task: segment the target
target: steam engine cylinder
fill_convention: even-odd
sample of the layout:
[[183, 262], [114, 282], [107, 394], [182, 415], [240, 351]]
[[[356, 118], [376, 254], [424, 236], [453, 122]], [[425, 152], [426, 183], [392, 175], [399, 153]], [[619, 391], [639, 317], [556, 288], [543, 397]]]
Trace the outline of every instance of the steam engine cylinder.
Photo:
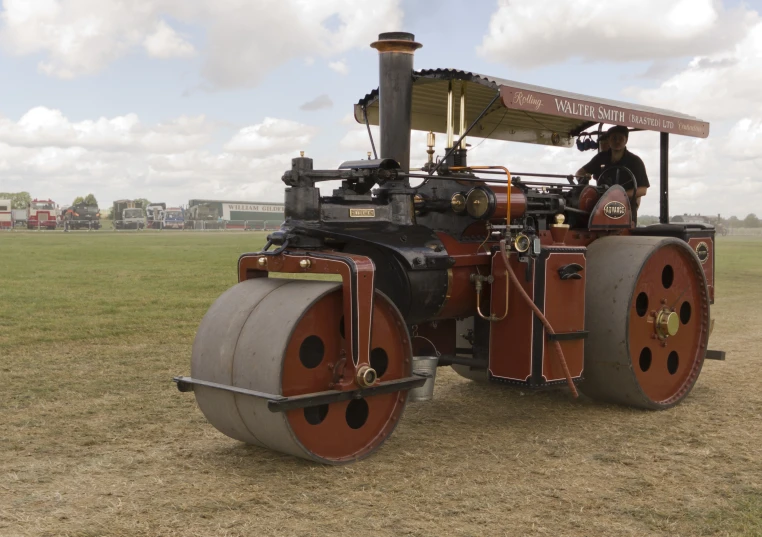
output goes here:
[[[482, 220], [488, 220], [493, 223], [504, 221], [507, 216], [508, 201], [507, 186], [491, 185], [493, 186], [478, 186], [471, 189], [467, 195], [466, 202], [466, 209], [470, 217]], [[519, 188], [511, 186], [510, 215], [511, 219], [520, 218], [525, 214], [527, 205], [526, 195]]]

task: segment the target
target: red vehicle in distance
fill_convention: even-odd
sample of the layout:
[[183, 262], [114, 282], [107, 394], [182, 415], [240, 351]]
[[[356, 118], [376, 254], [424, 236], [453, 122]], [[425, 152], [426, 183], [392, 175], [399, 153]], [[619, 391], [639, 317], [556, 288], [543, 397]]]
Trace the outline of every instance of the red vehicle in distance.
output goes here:
[[50, 230], [56, 228], [57, 224], [58, 208], [56, 203], [50, 199], [46, 200], [33, 199], [28, 210], [27, 229], [40, 229], [45, 228]]

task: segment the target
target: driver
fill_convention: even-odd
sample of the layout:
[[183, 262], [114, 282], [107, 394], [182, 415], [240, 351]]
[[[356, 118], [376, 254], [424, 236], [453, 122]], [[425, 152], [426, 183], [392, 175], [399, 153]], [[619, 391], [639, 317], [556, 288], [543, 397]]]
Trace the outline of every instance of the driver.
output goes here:
[[[633, 216], [637, 218], [637, 210], [640, 204], [640, 198], [645, 195], [650, 185], [643, 161], [636, 155], [626, 149], [628, 138], [628, 128], [623, 126], [613, 126], [607, 131], [610, 148], [595, 155], [590, 161], [577, 171], [576, 175], [597, 178], [608, 169], [614, 166], [623, 166], [631, 170], [637, 181], [637, 190], [635, 194], [635, 207], [633, 207]], [[631, 177], [626, 173], [620, 173], [617, 181], [615, 172], [611, 172], [605, 176], [602, 185], [611, 186], [616, 183], [624, 187], [629, 197], [633, 198], [633, 186]]]

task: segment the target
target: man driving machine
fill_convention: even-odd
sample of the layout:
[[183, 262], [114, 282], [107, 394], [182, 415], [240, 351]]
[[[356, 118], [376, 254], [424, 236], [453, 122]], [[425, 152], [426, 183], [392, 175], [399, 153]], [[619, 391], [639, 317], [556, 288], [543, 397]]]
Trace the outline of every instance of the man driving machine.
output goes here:
[[576, 175], [581, 176], [594, 177], [597, 181], [600, 177], [599, 185], [611, 186], [619, 183], [627, 192], [628, 196], [632, 199], [634, 186], [630, 174], [622, 170], [618, 174], [614, 172], [604, 173], [609, 169], [616, 166], [625, 167], [631, 171], [637, 182], [637, 189], [634, 193], [635, 202], [632, 208], [634, 217], [637, 218], [637, 210], [640, 204], [640, 198], [645, 195], [650, 184], [643, 161], [636, 155], [630, 152], [626, 148], [629, 132], [626, 126], [613, 126], [607, 131], [610, 148], [595, 155], [590, 161], [577, 171]]

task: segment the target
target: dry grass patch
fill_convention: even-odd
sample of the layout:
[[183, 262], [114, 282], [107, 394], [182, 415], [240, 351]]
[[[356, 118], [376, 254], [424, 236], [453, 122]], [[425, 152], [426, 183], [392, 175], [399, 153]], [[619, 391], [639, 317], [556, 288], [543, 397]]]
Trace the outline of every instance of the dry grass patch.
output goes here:
[[[178, 393], [169, 381], [173, 375], [188, 373], [193, 331], [207, 307], [233, 281], [236, 253], [256, 248], [251, 236], [190, 236], [142, 240], [119, 235], [94, 245], [81, 238], [66, 243], [72, 259], [49, 263], [37, 258], [34, 275], [22, 276], [25, 251], [39, 251], [41, 237], [9, 248], [14, 300], [28, 299], [27, 313], [37, 307], [36, 296], [90, 296], [109, 304], [116, 300], [115, 311], [90, 317], [87, 309], [49, 310], [39, 318], [44, 330], [23, 318], [0, 316], [0, 535], [28, 536], [163, 535], [285, 535], [615, 535], [754, 536], [762, 534], [762, 428], [761, 352], [762, 242], [722, 241], [715, 329], [711, 347], [729, 350], [728, 362], [708, 362], [691, 396], [675, 410], [656, 413], [572, 400], [566, 391], [531, 393], [465, 381], [446, 368], [439, 370], [434, 402], [409, 406], [392, 438], [370, 459], [340, 468], [324, 467], [236, 442], [215, 431], [203, 418], [191, 395]], [[90, 263], [98, 268], [67, 287], [65, 282]], [[58, 248], [59, 235], [42, 245]]]

